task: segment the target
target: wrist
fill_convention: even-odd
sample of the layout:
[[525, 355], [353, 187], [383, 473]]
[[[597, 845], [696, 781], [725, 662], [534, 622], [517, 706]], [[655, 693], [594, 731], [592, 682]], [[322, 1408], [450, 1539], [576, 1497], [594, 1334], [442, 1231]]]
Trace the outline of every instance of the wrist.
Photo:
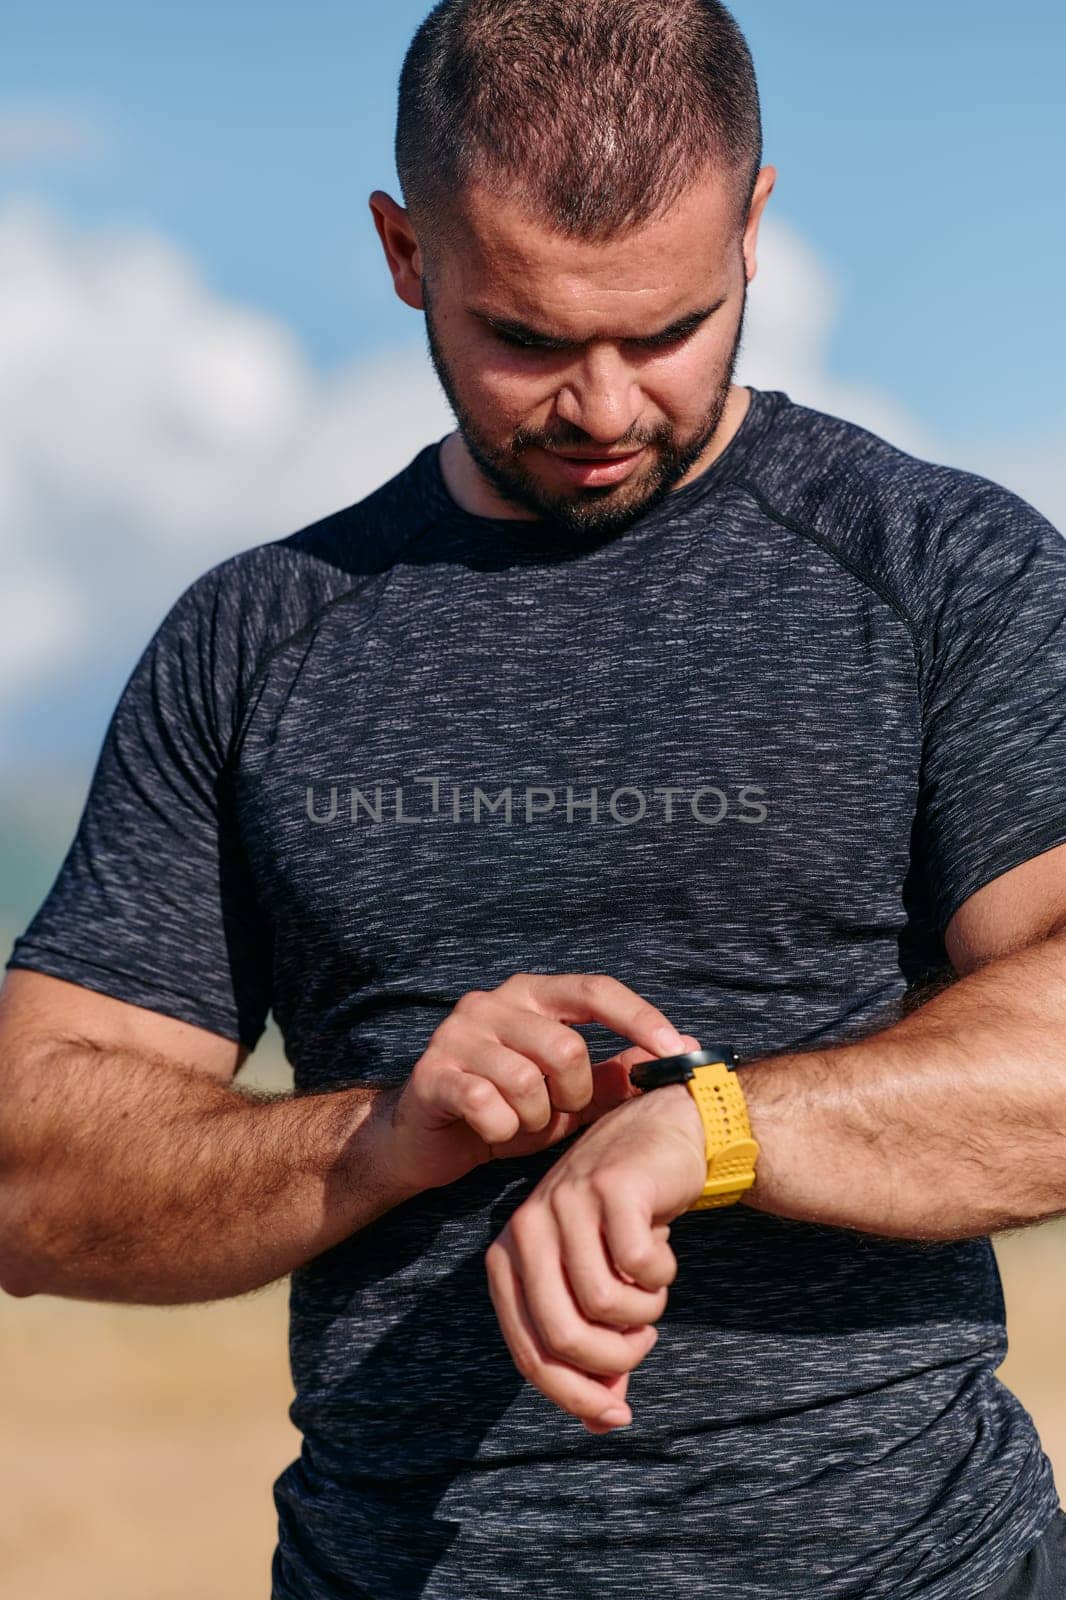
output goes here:
[[707, 1174], [707, 1135], [700, 1112], [686, 1083], [673, 1083], [657, 1088], [647, 1094], [646, 1101], [654, 1115], [668, 1126], [670, 1133], [679, 1139], [681, 1147], [679, 1161], [686, 1171], [691, 1170], [691, 1179], [685, 1179], [686, 1184], [691, 1183], [690, 1193], [693, 1200], [701, 1193]]
[[402, 1085], [372, 1091], [367, 1111], [358, 1125], [358, 1130], [348, 1154], [348, 1167], [358, 1164], [360, 1182], [370, 1182], [379, 1192], [386, 1207], [391, 1208], [413, 1198], [424, 1188], [413, 1182], [399, 1170], [395, 1157], [396, 1140], [393, 1119], [394, 1110], [402, 1090]]
[[[694, 1071], [683, 1081], [667, 1082], [651, 1090], [652, 1098], [661, 1102], [661, 1110], [682, 1136], [700, 1170], [700, 1190], [692, 1209], [707, 1209], [748, 1198], [754, 1186], [754, 1169], [760, 1149], [740, 1082], [736, 1064], [725, 1074], [720, 1066], [693, 1063]], [[716, 1060], [736, 1063], [737, 1059], [723, 1048]], [[637, 1081], [655, 1082], [650, 1068]], [[677, 1070], [670, 1062], [662, 1071]]]
[[654, 1098], [664, 1110], [668, 1110], [672, 1120], [693, 1145], [702, 1161], [706, 1163], [707, 1136], [702, 1117], [690, 1090], [686, 1083], [674, 1083], [654, 1090], [649, 1098]]

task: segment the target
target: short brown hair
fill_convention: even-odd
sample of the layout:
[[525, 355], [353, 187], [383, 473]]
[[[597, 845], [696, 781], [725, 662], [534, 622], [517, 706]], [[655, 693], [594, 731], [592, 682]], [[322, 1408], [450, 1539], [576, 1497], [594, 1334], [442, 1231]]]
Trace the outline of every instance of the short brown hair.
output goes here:
[[454, 239], [465, 186], [477, 180], [502, 197], [519, 202], [552, 229], [593, 242], [603, 242], [664, 214], [693, 183], [715, 165], [736, 176], [745, 217], [763, 156], [760, 103], [751, 53], [736, 22], [719, 0], [441, 0], [417, 28], [400, 75], [395, 157], [405, 203], [425, 256]]

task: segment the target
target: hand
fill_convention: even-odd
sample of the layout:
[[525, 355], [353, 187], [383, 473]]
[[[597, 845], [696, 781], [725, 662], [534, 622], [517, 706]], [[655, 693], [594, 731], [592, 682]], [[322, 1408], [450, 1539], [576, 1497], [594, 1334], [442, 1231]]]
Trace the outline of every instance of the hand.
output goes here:
[[[685, 1084], [672, 1084], [617, 1106], [560, 1156], [489, 1247], [485, 1259], [489, 1290], [502, 1332], [518, 1371], [546, 1396], [598, 1434], [633, 1420], [625, 1401], [629, 1372], [648, 1355], [659, 1334], [652, 1324], [663, 1314], [678, 1265], [668, 1243], [671, 1220], [690, 1208], [703, 1189], [706, 1176], [706, 1138], [700, 1114]], [[604, 1413], [618, 1412], [609, 1423], [602, 1421]]]
[[[634, 1062], [696, 1048], [690, 1037], [679, 1033], [660, 1010], [615, 978], [602, 974], [518, 974], [509, 977], [494, 990], [469, 990], [436, 1029], [407, 1082], [378, 1094], [374, 1109], [380, 1131], [381, 1157], [399, 1188], [413, 1194], [452, 1183], [482, 1163], [532, 1154], [563, 1140], [639, 1092], [629, 1082], [628, 1069]], [[584, 1039], [567, 1023], [602, 1022], [637, 1046], [593, 1065]]]

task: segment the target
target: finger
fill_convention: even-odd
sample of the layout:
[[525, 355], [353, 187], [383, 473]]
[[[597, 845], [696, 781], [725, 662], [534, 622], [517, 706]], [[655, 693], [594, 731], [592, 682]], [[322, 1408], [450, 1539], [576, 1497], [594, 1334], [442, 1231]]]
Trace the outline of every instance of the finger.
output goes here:
[[[670, 1227], [669, 1223], [655, 1224], [652, 1230], [653, 1235], [656, 1240], [668, 1240], [670, 1236]], [[632, 1276], [615, 1262], [614, 1267], [619, 1277], [626, 1282], [635, 1283], [639, 1280]], [[653, 1288], [657, 1286], [646, 1282], [639, 1285], [645, 1288]], [[671, 1251], [674, 1268], [674, 1276], [676, 1276], [676, 1258]], [[668, 1280], [667, 1287], [674, 1279], [672, 1278]]]
[[[512, 1060], [500, 1064], [494, 1051], [483, 1058], [484, 1071], [472, 1071], [461, 1065], [438, 1064], [432, 1079], [432, 1108], [444, 1118], [465, 1121], [487, 1145], [500, 1145], [511, 1141], [522, 1128], [521, 1116], [495, 1080], [524, 1075], [531, 1066], [526, 1059], [504, 1052]], [[539, 1073], [542, 1099], [547, 1099]], [[540, 1117], [538, 1126], [543, 1127], [545, 1119]], [[548, 1105], [548, 1120], [554, 1115]]]
[[[555, 1215], [560, 1244], [560, 1260], [579, 1316], [590, 1324], [625, 1328], [657, 1322], [667, 1303], [666, 1283], [672, 1281], [676, 1264], [668, 1245], [653, 1237], [650, 1217], [637, 1194], [616, 1195], [609, 1205], [597, 1200], [594, 1190], [580, 1190], [561, 1184], [549, 1192], [548, 1201]], [[620, 1241], [638, 1270], [634, 1271], [628, 1261], [616, 1262], [614, 1241]], [[660, 1280], [648, 1283], [649, 1263], [653, 1279], [657, 1270]], [[616, 1270], [619, 1265], [625, 1269], [626, 1277]], [[535, 1317], [537, 1306], [530, 1302]], [[663, 1260], [663, 1249], [670, 1262]]]
[[662, 1011], [633, 990], [607, 973], [578, 974], [515, 974], [493, 992], [499, 995], [512, 986], [545, 1013], [567, 1023], [600, 1022], [655, 1055], [684, 1052], [683, 1037]]
[[[639, 1203], [636, 1193], [626, 1194], [624, 1201], [603, 1206], [603, 1222], [607, 1259], [616, 1273], [626, 1282], [632, 1283], [663, 1303], [653, 1318], [661, 1316], [667, 1301], [667, 1289], [677, 1276], [677, 1260], [668, 1243], [669, 1226], [653, 1224], [646, 1205]], [[579, 1293], [579, 1300], [584, 1304], [583, 1295]]]
[[464, 1072], [470, 1080], [483, 1079], [494, 1085], [503, 1101], [514, 1112], [514, 1124], [507, 1138], [513, 1138], [518, 1132], [537, 1133], [545, 1129], [560, 1109], [553, 1106], [541, 1064], [503, 1042], [482, 1042], [462, 1059]]
[[558, 1019], [543, 1015], [529, 1007], [497, 1000], [494, 1006], [486, 1004], [482, 1012], [482, 1024], [490, 1026], [502, 1045], [535, 1063], [541, 1076], [540, 1091], [554, 1109], [579, 1112], [590, 1102], [593, 1092], [592, 1068], [587, 1043], [581, 1035]]
[[628, 1426], [632, 1421], [632, 1412], [626, 1401], [630, 1374], [626, 1372], [618, 1375], [614, 1378], [604, 1380], [605, 1386], [611, 1395], [611, 1407], [621, 1412], [624, 1420], [607, 1423], [587, 1418], [582, 1419], [583, 1425], [590, 1433], [600, 1435], [614, 1431], [616, 1427]]
[[[410, 1090], [431, 1127], [465, 1122], [472, 1136], [484, 1149], [479, 1159], [512, 1159], [538, 1152], [572, 1135], [584, 1125], [581, 1114], [548, 1109], [548, 1122], [532, 1131], [523, 1130], [519, 1115], [507, 1098], [507, 1090], [498, 1088], [493, 1077], [508, 1081], [508, 1073], [486, 1063], [486, 1073], [475, 1072], [458, 1063], [450, 1064], [437, 1056], [431, 1073], [412, 1075]], [[516, 1058], [516, 1069], [530, 1065], [521, 1058]]]
[[[575, 1197], [565, 1221], [565, 1238], [551, 1206], [540, 1204], [524, 1207], [510, 1221], [511, 1251], [530, 1318], [544, 1347], [555, 1358], [588, 1373], [611, 1375], [634, 1368], [645, 1356], [655, 1340], [649, 1338], [649, 1325], [666, 1304], [662, 1294], [652, 1297], [638, 1287], [615, 1280], [613, 1286], [605, 1256], [599, 1209]], [[584, 1258], [586, 1276], [600, 1286], [610, 1322], [587, 1316], [579, 1303], [564, 1260], [564, 1250], [567, 1260]], [[634, 1313], [616, 1319], [611, 1306], [627, 1300]], [[597, 1253], [600, 1259], [595, 1268], [588, 1265], [589, 1259]]]
[[[619, 1385], [619, 1374], [600, 1382], [597, 1377], [561, 1361], [546, 1348], [531, 1318], [505, 1228], [486, 1252], [485, 1262], [489, 1292], [503, 1337], [517, 1369], [525, 1379], [567, 1413], [592, 1424], [611, 1404], [620, 1405], [626, 1391]], [[628, 1380], [628, 1372], [620, 1374], [622, 1380]], [[622, 1406], [630, 1417], [629, 1406]]]
[[490, 1145], [492, 1160], [515, 1159], [539, 1152], [570, 1137], [585, 1125], [583, 1121], [584, 1113], [565, 1112], [553, 1110], [549, 1121], [544, 1128], [533, 1132], [521, 1131], [508, 1141]]
[[630, 1080], [630, 1068], [639, 1060], [649, 1060], [647, 1051], [635, 1046], [604, 1060], [592, 1063], [593, 1093], [588, 1104], [575, 1114], [579, 1127], [587, 1126], [628, 1100], [638, 1097], [641, 1092]]

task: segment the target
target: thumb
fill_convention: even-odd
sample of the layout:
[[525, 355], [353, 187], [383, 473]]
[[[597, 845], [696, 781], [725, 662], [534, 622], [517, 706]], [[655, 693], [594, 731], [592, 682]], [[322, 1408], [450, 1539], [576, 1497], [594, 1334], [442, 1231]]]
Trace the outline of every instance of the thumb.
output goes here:
[[[626, 1101], [640, 1096], [641, 1091], [631, 1083], [629, 1075], [631, 1068], [640, 1062], [658, 1059], [639, 1046], [632, 1046], [603, 1061], [592, 1064], [593, 1086], [593, 1099], [581, 1114], [584, 1120], [592, 1121]], [[682, 1034], [686, 1050], [695, 1050], [701, 1048], [699, 1041], [692, 1036]]]
[[[609, 1391], [611, 1401], [625, 1409], [626, 1397], [630, 1375], [629, 1370], [619, 1374], [609, 1376], [599, 1373], [587, 1374]], [[583, 1419], [583, 1425], [588, 1432], [595, 1434], [602, 1434], [614, 1431], [610, 1424], [602, 1424], [595, 1420]]]

